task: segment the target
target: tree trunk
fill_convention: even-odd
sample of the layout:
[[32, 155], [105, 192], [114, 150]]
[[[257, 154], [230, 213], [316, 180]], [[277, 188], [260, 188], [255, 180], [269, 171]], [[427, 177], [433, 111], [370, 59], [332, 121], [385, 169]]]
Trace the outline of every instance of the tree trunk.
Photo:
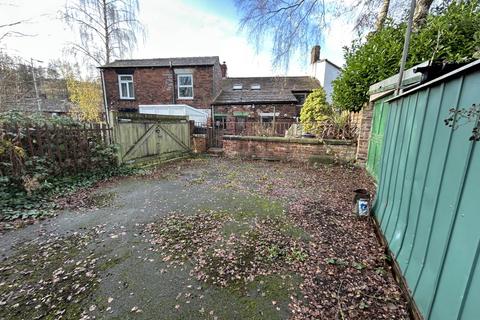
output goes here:
[[104, 24], [105, 40], [105, 62], [106, 64], [110, 63], [110, 36], [108, 28], [107, 9], [107, 5], [106, 0], [103, 0], [103, 20]]
[[429, 12], [429, 10], [433, 2], [433, 0], [417, 0], [417, 2], [414, 15], [413, 24], [413, 29], [416, 30], [422, 26], [426, 21], [427, 16]]
[[375, 26], [375, 31], [376, 31], [380, 30], [383, 26], [385, 22], [388, 15], [389, 6], [390, 4], [390, 0], [383, 0], [382, 8], [381, 9], [377, 17], [377, 20]]

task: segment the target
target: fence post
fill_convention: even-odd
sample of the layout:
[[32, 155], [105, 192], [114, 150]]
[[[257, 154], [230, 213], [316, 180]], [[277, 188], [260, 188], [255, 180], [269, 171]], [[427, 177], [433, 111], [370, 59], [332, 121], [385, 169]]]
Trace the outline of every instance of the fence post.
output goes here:
[[115, 111], [110, 111], [110, 123], [112, 131], [110, 139], [112, 140], [112, 143], [117, 144], [118, 148], [116, 154], [117, 161], [117, 165], [121, 165], [123, 163], [122, 154], [123, 152], [119, 134], [120, 134], [119, 129], [118, 117], [118, 113]]

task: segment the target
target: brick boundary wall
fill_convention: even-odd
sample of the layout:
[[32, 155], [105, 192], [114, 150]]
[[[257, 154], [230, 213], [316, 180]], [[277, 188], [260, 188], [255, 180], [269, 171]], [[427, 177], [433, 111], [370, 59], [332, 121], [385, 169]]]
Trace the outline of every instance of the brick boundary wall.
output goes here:
[[280, 160], [289, 161], [307, 162], [312, 163], [319, 162], [323, 163], [344, 162], [351, 162], [355, 160], [356, 146], [354, 142], [349, 140], [324, 140], [305, 138], [300, 139], [277, 137], [259, 137], [239, 136], [225, 135], [223, 138], [223, 151], [225, 156], [230, 157], [237, 157], [255, 159]]
[[357, 163], [363, 166], [366, 164], [368, 153], [369, 142], [371, 130], [373, 113], [373, 103], [369, 103], [362, 108], [361, 113], [358, 134], [358, 140], [356, 154], [355, 158]]
[[207, 135], [205, 134], [192, 134], [192, 140], [191, 147], [192, 145], [192, 150], [195, 154], [204, 153], [207, 151]]

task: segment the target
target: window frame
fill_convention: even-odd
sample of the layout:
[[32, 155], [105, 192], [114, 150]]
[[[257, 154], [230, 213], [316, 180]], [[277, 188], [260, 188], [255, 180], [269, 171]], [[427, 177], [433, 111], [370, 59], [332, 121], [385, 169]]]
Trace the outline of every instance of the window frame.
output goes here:
[[[307, 93], [299, 92], [297, 93], [293, 93], [293, 94], [297, 100], [297, 101], [296, 105], [299, 106], [303, 106], [305, 102], [308, 95]], [[303, 103], [300, 103], [300, 100], [299, 102], [297, 96], [298, 96], [302, 95], [303, 97]]]
[[[177, 96], [179, 100], [193, 100], [194, 98], [194, 91], [193, 74], [185, 73], [181, 73], [183, 74], [177, 74]], [[180, 89], [183, 88], [191, 88], [192, 95], [188, 97], [182, 96], [180, 94]], [[181, 85], [180, 78], [183, 77], [190, 77], [191, 81], [191, 84], [189, 85]]]
[[214, 118], [214, 124], [216, 129], [227, 129], [227, 116], [219, 116], [215, 115]]
[[[135, 98], [135, 92], [133, 75], [131, 74], [118, 74], [119, 97], [122, 100], [134, 100]], [[127, 96], [123, 95], [122, 84], [126, 83]], [[130, 77], [130, 80], [124, 80], [120, 77]], [[129, 82], [130, 83], [132, 83], [132, 92], [130, 92]]]

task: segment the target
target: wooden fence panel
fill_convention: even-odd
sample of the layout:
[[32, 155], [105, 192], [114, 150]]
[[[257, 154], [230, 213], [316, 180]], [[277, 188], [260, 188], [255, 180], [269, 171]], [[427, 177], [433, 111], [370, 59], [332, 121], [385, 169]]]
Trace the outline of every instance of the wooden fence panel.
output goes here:
[[11, 176], [21, 176], [29, 164], [27, 161], [34, 163], [43, 159], [50, 164], [51, 168], [58, 174], [69, 172], [79, 172], [83, 170], [96, 169], [98, 164], [92, 158], [95, 152], [94, 148], [100, 145], [106, 146], [110, 144], [111, 129], [108, 128], [106, 124], [86, 124], [82, 126], [53, 126], [30, 124], [21, 126], [4, 124], [0, 128], [0, 137], [4, 145], [8, 147], [8, 151], [0, 152], [0, 161], [2, 164], [0, 175]]

